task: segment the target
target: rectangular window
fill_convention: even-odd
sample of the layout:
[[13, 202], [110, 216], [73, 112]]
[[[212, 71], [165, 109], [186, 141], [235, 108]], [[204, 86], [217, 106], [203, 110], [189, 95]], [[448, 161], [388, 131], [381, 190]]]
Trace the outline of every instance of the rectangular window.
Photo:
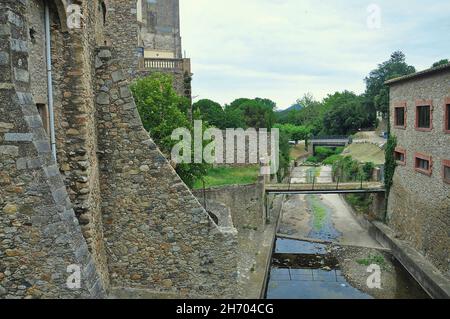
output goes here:
[[395, 159], [399, 165], [406, 165], [406, 150], [405, 150], [401, 148], [396, 148], [394, 154]]
[[405, 123], [405, 108], [403, 107], [395, 107], [395, 126], [398, 127], [404, 128], [406, 126]]
[[431, 176], [432, 172], [432, 160], [431, 156], [423, 155], [425, 154], [416, 153], [415, 158], [415, 170], [421, 173], [426, 175]]
[[432, 122], [433, 116], [432, 112], [433, 110], [432, 105], [432, 101], [430, 100], [418, 100], [420, 101], [416, 101], [416, 130], [421, 131], [431, 131], [432, 129]]
[[431, 109], [430, 106], [419, 106], [417, 107], [418, 117], [418, 128], [430, 128], [431, 120], [431, 116], [430, 118], [431, 113]]
[[443, 163], [443, 176], [444, 182], [450, 184], [450, 160], [444, 160]]
[[47, 105], [43, 104], [36, 104], [37, 109], [42, 120], [44, 128], [47, 132], [48, 134], [49, 132], [49, 116], [48, 112]]

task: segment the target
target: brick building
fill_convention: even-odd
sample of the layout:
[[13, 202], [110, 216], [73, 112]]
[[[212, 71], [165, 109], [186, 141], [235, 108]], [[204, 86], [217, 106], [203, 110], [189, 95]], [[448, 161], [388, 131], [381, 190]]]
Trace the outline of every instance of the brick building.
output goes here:
[[396, 169], [390, 194], [387, 215], [388, 223], [398, 234], [401, 238], [407, 240], [439, 269], [445, 274], [449, 275], [450, 249], [450, 65], [448, 64], [388, 81], [390, 88], [390, 118], [391, 134], [397, 137], [397, 146], [395, 153], [398, 165]]

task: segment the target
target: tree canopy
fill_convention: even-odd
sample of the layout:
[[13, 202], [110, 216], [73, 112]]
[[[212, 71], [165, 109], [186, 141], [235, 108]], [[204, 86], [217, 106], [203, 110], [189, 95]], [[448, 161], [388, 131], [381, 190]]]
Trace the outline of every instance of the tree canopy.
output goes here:
[[405, 54], [399, 51], [392, 54], [389, 60], [379, 64], [377, 68], [370, 72], [369, 76], [365, 78], [366, 86], [366, 92], [365, 92], [369, 106], [387, 115], [389, 108], [389, 88], [384, 83], [388, 80], [398, 77], [411, 74], [416, 72], [415, 67], [407, 64]]
[[[173, 87], [173, 80], [170, 75], [155, 73], [150, 76], [138, 79], [131, 87], [137, 107], [145, 129], [150, 133], [152, 138], [166, 157], [170, 156], [173, 146], [178, 142], [171, 139], [172, 131], [178, 128], [188, 128], [192, 133], [193, 128], [188, 114], [189, 102], [187, 98], [179, 96]], [[181, 163], [176, 166], [176, 171], [187, 185], [191, 187], [195, 181], [205, 175], [207, 171], [208, 165], [204, 164], [191, 164]]]
[[439, 61], [434, 63], [432, 66], [432, 67], [436, 67], [448, 64], [450, 63], [449, 59], [443, 59]]

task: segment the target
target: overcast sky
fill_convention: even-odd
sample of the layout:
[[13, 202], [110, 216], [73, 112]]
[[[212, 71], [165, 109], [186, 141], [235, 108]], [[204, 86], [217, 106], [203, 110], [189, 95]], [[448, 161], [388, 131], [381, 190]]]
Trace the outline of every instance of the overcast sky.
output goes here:
[[[406, 54], [408, 63], [420, 70], [430, 67], [434, 62], [443, 58], [450, 58], [450, 1], [398, 0], [393, 1], [331, 0], [326, 1], [312, 0], [180, 0], [183, 48], [191, 59], [194, 76], [193, 95], [201, 99], [208, 98], [226, 104], [240, 97], [260, 97], [273, 99], [280, 109], [287, 108], [308, 91], [320, 100], [330, 93], [346, 89], [359, 93], [364, 91], [364, 77], [380, 63], [388, 59], [392, 51], [401, 50]], [[377, 17], [378, 7], [381, 11], [379, 21]]]

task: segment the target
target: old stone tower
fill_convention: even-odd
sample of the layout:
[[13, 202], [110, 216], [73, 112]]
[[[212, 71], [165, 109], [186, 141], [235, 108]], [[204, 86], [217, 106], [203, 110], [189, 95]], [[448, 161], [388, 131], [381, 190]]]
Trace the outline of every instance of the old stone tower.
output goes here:
[[180, 28], [179, 0], [137, 0], [137, 18], [139, 26], [138, 43], [138, 50], [141, 59], [139, 75], [145, 75], [152, 72], [161, 72], [171, 74], [174, 79], [174, 86], [178, 93], [191, 99], [191, 80], [192, 76], [190, 59], [183, 58]]
[[[154, 1], [140, 0], [138, 3], [138, 21], [142, 23], [140, 40], [144, 49], [144, 57], [149, 58], [182, 59], [182, 53], [181, 38], [180, 29], [179, 0]], [[139, 8], [142, 8], [140, 13]]]
[[[181, 41], [179, 35], [178, 1], [94, 0], [0, 0], [0, 298], [53, 298], [64, 297], [101, 298], [109, 296], [135, 297], [172, 296], [230, 297], [234, 295], [237, 280], [236, 267], [236, 234], [228, 229], [218, 227], [177, 175], [144, 129], [128, 86], [133, 78], [155, 70], [175, 73], [184, 90], [187, 62], [181, 58]], [[68, 277], [76, 272], [81, 269], [81, 285], [77, 288], [67, 284]]]

